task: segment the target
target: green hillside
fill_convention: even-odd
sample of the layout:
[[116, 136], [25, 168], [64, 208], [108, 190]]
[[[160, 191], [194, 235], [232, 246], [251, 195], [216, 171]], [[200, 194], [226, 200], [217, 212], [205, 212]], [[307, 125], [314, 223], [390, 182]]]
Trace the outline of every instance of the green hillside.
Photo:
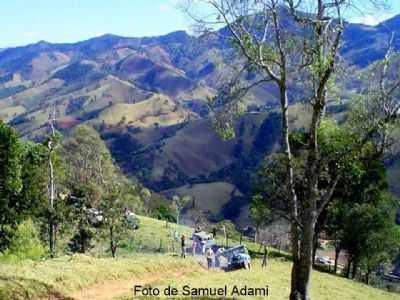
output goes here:
[[[268, 295], [267, 299], [275, 300], [281, 300], [288, 299], [289, 295], [291, 264], [287, 261], [280, 259], [273, 259], [270, 263], [267, 269], [262, 269], [260, 260], [253, 261], [253, 265], [250, 271], [245, 270], [230, 272], [215, 271], [206, 273], [200, 272], [182, 278], [171, 280], [170, 279], [154, 286], [160, 286], [160, 290], [168, 285], [177, 287], [181, 291], [186, 284], [192, 288], [202, 288], [206, 287], [211, 288], [217, 288], [227, 286], [228, 293], [233, 290], [234, 285], [241, 289], [244, 286], [256, 288], [268, 286]], [[390, 300], [399, 299], [399, 295], [389, 293], [375, 289], [353, 281], [324, 273], [314, 271], [312, 275], [311, 292], [312, 299], [325, 300]], [[234, 299], [266, 299], [265, 297], [257, 297], [250, 296], [246, 297], [238, 297]]]
[[[110, 258], [79, 255], [68, 256], [37, 262], [27, 260], [15, 263], [2, 263], [0, 270], [0, 299], [92, 299], [131, 299], [133, 285], [150, 285], [154, 287], [165, 288], [168, 284], [179, 289], [184, 285], [188, 285], [194, 288], [227, 286], [228, 291], [234, 286], [263, 287], [268, 284], [269, 290], [268, 299], [279, 300], [287, 299], [289, 290], [291, 262], [283, 258], [271, 258], [267, 269], [260, 269], [260, 260], [254, 259], [251, 270], [229, 272], [217, 271], [207, 271], [202, 265], [202, 260], [184, 259], [168, 254], [168, 248], [166, 254], [155, 253], [129, 252], [125, 250], [123, 255], [115, 259]], [[399, 295], [385, 292], [356, 282], [332, 275], [315, 271], [312, 276], [312, 293], [313, 299], [368, 300], [392, 300], [399, 299]], [[192, 229], [188, 227], [169, 224], [167, 229], [164, 222], [144, 217], [140, 217], [141, 228], [135, 232], [136, 238], [148, 251], [155, 251], [161, 240], [168, 245], [170, 231], [177, 229], [181, 233], [190, 234]], [[256, 246], [250, 243], [249, 247], [255, 250]], [[248, 297], [242, 299], [254, 299], [254, 297]]]

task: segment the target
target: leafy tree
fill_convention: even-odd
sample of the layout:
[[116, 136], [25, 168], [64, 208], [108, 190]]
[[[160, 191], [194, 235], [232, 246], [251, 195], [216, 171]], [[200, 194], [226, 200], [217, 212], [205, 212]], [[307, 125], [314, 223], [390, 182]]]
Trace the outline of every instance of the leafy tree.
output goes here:
[[[324, 188], [320, 189], [321, 168], [319, 166], [319, 158], [321, 157], [319, 129], [324, 116], [337, 69], [337, 61], [339, 47], [343, 34], [345, 21], [342, 11], [353, 4], [352, 0], [335, 1], [325, 0], [262, 0], [258, 1], [248, 0], [188, 0], [185, 8], [194, 19], [208, 31], [216, 25], [227, 27], [225, 37], [231, 41], [237, 49], [233, 54], [239, 57], [238, 61], [245, 61], [244, 67], [240, 68], [230, 81], [222, 86], [212, 106], [216, 112], [215, 125], [224, 138], [231, 138], [235, 135], [233, 121], [242, 110], [241, 104], [249, 90], [270, 81], [277, 90], [282, 122], [282, 151], [285, 165], [285, 177], [281, 184], [285, 189], [285, 193], [288, 200], [291, 243], [293, 262], [290, 300], [310, 300], [309, 289], [315, 228], [319, 216], [331, 200], [340, 176], [326, 177]], [[305, 127], [308, 135], [307, 142], [304, 146], [303, 184], [298, 191], [295, 181], [295, 165], [292, 148], [290, 142], [289, 113], [288, 109], [290, 93], [293, 83], [299, 81], [302, 92], [301, 98], [306, 101], [309, 108], [309, 122]], [[242, 80], [247, 71], [258, 74], [254, 80]], [[204, 5], [213, 13], [196, 15], [195, 7], [204, 12]], [[370, 2], [376, 5], [379, 1], [374, 0]]]
[[[355, 273], [362, 261], [368, 261], [369, 269], [368, 274], [372, 271], [371, 267], [382, 254], [377, 250], [385, 248], [389, 250], [388, 243], [396, 244], [387, 232], [394, 231], [394, 210], [388, 207], [387, 202], [383, 196], [387, 189], [385, 167], [377, 148], [372, 142], [362, 142], [349, 126], [348, 123], [339, 128], [332, 120], [324, 120], [321, 124], [319, 131], [321, 156], [319, 160], [320, 173], [319, 180], [319, 185], [322, 190], [327, 184], [326, 178], [341, 175], [332, 196], [333, 200], [326, 211], [325, 207], [319, 216], [315, 228], [314, 239], [314, 256], [316, 252], [317, 239], [320, 232], [324, 231], [335, 240], [335, 272], [337, 268], [337, 259], [342, 249], [347, 249], [351, 254], [349, 259]], [[281, 196], [283, 192], [279, 183], [284, 177], [284, 167], [279, 154], [270, 157], [259, 173], [255, 191], [271, 208], [275, 215], [286, 217], [289, 209], [285, 200]], [[296, 188], [300, 200], [307, 195], [301, 192], [305, 190], [302, 170], [305, 159], [303, 155], [303, 145], [307, 143], [307, 135], [303, 133], [296, 133], [291, 135], [291, 143], [294, 155]], [[385, 212], [386, 216], [381, 219], [389, 221], [376, 227], [369, 225], [367, 217], [373, 215], [376, 220], [380, 219], [379, 214]], [[374, 236], [376, 240], [381, 239], [383, 247], [372, 247], [373, 241], [368, 236]], [[364, 214], [358, 213], [366, 204], [372, 211]], [[367, 250], [367, 244], [368, 240], [371, 250]], [[368, 260], [364, 259], [362, 255], [367, 255]], [[359, 235], [360, 231], [364, 231], [364, 235]], [[358, 221], [360, 226], [356, 226]], [[378, 228], [383, 230], [378, 232]]]
[[255, 242], [257, 242], [259, 237], [259, 231], [261, 227], [268, 224], [271, 220], [271, 211], [268, 207], [266, 202], [261, 195], [258, 195], [254, 196], [252, 201], [250, 205], [250, 215], [255, 224], [256, 230]]
[[228, 241], [229, 243], [229, 239], [239, 240], [240, 233], [237, 230], [235, 224], [228, 220], [224, 220], [217, 223], [217, 225], [218, 231], [224, 236], [225, 240], [225, 246], [227, 247], [229, 246]]
[[176, 214], [177, 224], [179, 224], [180, 218], [182, 211], [188, 203], [189, 204], [192, 200], [192, 198], [191, 197], [187, 195], [183, 196], [174, 195], [172, 201], [173, 201], [173, 205], [176, 209]]
[[21, 210], [18, 195], [22, 188], [21, 171], [21, 162], [22, 148], [17, 135], [14, 130], [9, 127], [0, 120], [0, 250], [4, 250], [8, 246], [14, 230], [21, 219]]
[[[48, 147], [49, 139], [42, 144], [29, 142], [24, 144], [22, 156], [22, 167], [21, 178], [23, 183], [23, 187], [19, 195], [20, 202], [24, 204], [25, 210], [25, 217], [30, 217], [40, 220], [41, 227], [46, 227], [46, 233], [44, 237], [48, 242], [50, 255], [54, 255], [56, 246], [57, 236], [66, 223], [65, 220], [65, 204], [62, 198], [62, 192], [64, 192], [64, 164], [57, 145], [51, 152]], [[56, 146], [60, 137], [57, 133], [52, 139]], [[49, 190], [51, 194], [50, 186], [53, 186], [53, 196], [49, 195]], [[51, 161], [51, 168], [49, 162], [49, 161]]]
[[92, 208], [96, 208], [101, 204], [102, 200], [107, 194], [107, 186], [116, 173], [116, 169], [112, 161], [111, 155], [98, 133], [92, 128], [84, 125], [80, 125], [73, 130], [63, 144], [63, 152], [65, 159], [68, 163], [67, 168], [68, 179], [67, 183], [72, 195], [73, 212], [75, 221], [76, 233], [70, 243], [70, 249], [84, 252], [90, 248], [90, 241], [94, 234], [88, 219], [88, 209]]
[[90, 242], [94, 235], [93, 229], [88, 219], [88, 210], [92, 208], [97, 210], [103, 215], [103, 223], [99, 229], [106, 229], [106, 235], [110, 241], [110, 250], [114, 258], [121, 240], [128, 233], [128, 225], [125, 214], [126, 211], [131, 210], [138, 212], [144, 210], [143, 203], [143, 199], [147, 199], [150, 205], [152, 196], [151, 192], [134, 185], [121, 175], [118, 169], [113, 163], [111, 155], [109, 151], [97, 132], [92, 128], [84, 125], [80, 125], [74, 129], [64, 143], [64, 154], [68, 163], [69, 185], [74, 199], [76, 226], [76, 234], [71, 242], [71, 246], [83, 252], [90, 248]]
[[[367, 279], [379, 260], [383, 261], [384, 249], [388, 250], [397, 244], [396, 239], [395, 218], [395, 202], [387, 194], [386, 171], [380, 151], [373, 142], [360, 143], [358, 139], [354, 139], [353, 147], [357, 147], [357, 155], [354, 159], [349, 161], [333, 197], [333, 202], [328, 206], [326, 223], [322, 225], [322, 229], [335, 240], [335, 273], [337, 269], [337, 259], [342, 249], [346, 249], [349, 253], [349, 262], [346, 275], [350, 277], [351, 266], [353, 278], [362, 263], [366, 269]], [[345, 130], [352, 131], [347, 126]]]
[[366, 272], [366, 281], [369, 282], [369, 275], [379, 264], [388, 260], [387, 256], [393, 248], [397, 249], [399, 243], [398, 236], [394, 222], [394, 207], [393, 199], [387, 195], [381, 194], [371, 202], [359, 203], [355, 204], [352, 208], [347, 210], [344, 217], [344, 234], [343, 243], [349, 254], [349, 263], [347, 271], [349, 277], [351, 265], [352, 267], [352, 276], [354, 279], [359, 267], [363, 267]]
[[116, 257], [117, 250], [122, 240], [128, 236], [129, 228], [128, 219], [126, 214], [127, 208], [127, 204], [124, 200], [124, 191], [120, 183], [116, 182], [110, 182], [109, 185], [109, 189], [107, 195], [103, 199], [100, 205], [100, 207], [104, 217], [104, 224], [103, 226], [106, 231], [109, 240], [112, 257]]
[[[339, 188], [347, 180], [351, 180], [351, 177], [358, 175], [353, 173], [349, 174], [348, 169], [353, 166], [355, 171], [359, 161], [354, 159], [358, 149], [353, 137], [352, 133], [347, 131], [347, 128], [339, 127], [335, 121], [327, 118], [320, 122], [321, 124], [318, 133], [320, 140], [319, 150], [321, 154], [318, 160], [319, 168], [318, 184], [321, 190], [326, 192], [329, 188], [330, 180], [340, 175], [340, 179], [335, 187]], [[275, 153], [266, 158], [257, 175], [253, 189], [253, 193], [259, 201], [263, 200], [274, 215], [283, 218], [290, 220], [288, 216], [290, 209], [285, 188], [281, 183], [285, 178], [285, 157], [280, 153]], [[307, 184], [305, 177], [304, 166], [306, 163], [306, 153], [305, 148], [308, 142], [309, 134], [302, 132], [295, 132], [290, 135], [290, 142], [293, 153], [294, 181], [299, 200], [303, 201], [306, 196]], [[326, 208], [321, 207], [321, 212]]]
[[86, 185], [77, 185], [73, 190], [74, 196], [70, 197], [69, 204], [73, 207], [72, 212], [72, 216], [71, 218], [75, 228], [75, 232], [68, 244], [69, 249], [74, 252], [84, 253], [88, 250], [93, 247], [91, 242], [95, 234], [94, 230], [89, 222], [88, 208], [90, 208], [90, 199], [92, 191], [87, 189]]
[[25, 259], [38, 260], [46, 255], [46, 250], [42, 243], [40, 239], [38, 227], [31, 219], [27, 219], [18, 225], [14, 235], [11, 240], [8, 248], [0, 258], [0, 260], [15, 261], [19, 261]]
[[151, 217], [156, 219], [163, 220], [170, 222], [176, 222], [177, 220], [176, 209], [175, 209], [170, 205], [169, 205], [163, 201], [158, 200], [157, 198], [157, 205], [155, 206], [150, 214]]
[[369, 285], [370, 278], [370, 274], [377, 269], [379, 265], [388, 262], [390, 262], [400, 245], [400, 227], [394, 223], [394, 216], [396, 209], [394, 198], [387, 194], [382, 194], [378, 206], [373, 205], [370, 209], [371, 215], [365, 214], [362, 218], [370, 218], [368, 225], [368, 227], [364, 227], [363, 230], [369, 230], [369, 234], [366, 240], [364, 240], [364, 246], [363, 246], [360, 260], [361, 270], [365, 271], [365, 282]]
[[49, 251], [51, 257], [55, 256], [57, 237], [60, 223], [63, 218], [63, 213], [58, 209], [63, 206], [60, 200], [61, 191], [57, 189], [60, 187], [62, 180], [61, 174], [63, 173], [61, 166], [60, 152], [61, 140], [62, 135], [58, 133], [55, 128], [56, 118], [56, 108], [54, 107], [52, 115], [49, 121], [49, 135], [43, 144], [47, 149], [46, 157], [47, 159], [47, 170], [46, 175], [48, 176], [47, 183], [48, 204], [45, 214], [47, 220], [48, 234], [47, 232]]
[[[56, 227], [61, 215], [55, 213], [55, 183], [54, 176], [50, 185], [48, 176], [56, 169], [61, 170], [61, 161], [57, 150], [53, 151], [53, 148], [56, 144], [57, 135], [42, 144], [37, 144], [30, 142], [22, 144], [18, 141], [18, 137], [14, 131], [1, 122], [0, 123], [0, 201], [1, 210], [0, 217], [0, 248], [5, 248], [18, 223], [27, 218], [46, 218], [49, 229], [50, 254], [54, 254]], [[51, 161], [51, 167], [49, 169], [49, 161]], [[52, 145], [50, 150], [47, 145]], [[48, 190], [52, 195], [48, 196]], [[47, 199], [50, 204], [46, 205]], [[50, 197], [51, 201], [47, 198]]]
[[[63, 155], [68, 163], [68, 169], [67, 171], [71, 187], [77, 183], [89, 187], [94, 190], [97, 188], [104, 189], [103, 183], [109, 180], [115, 173], [115, 168], [112, 161], [111, 155], [109, 151], [99, 135], [93, 128], [85, 125], [80, 125], [73, 129], [63, 145]], [[96, 202], [97, 199], [93, 198], [91, 201]]]
[[21, 171], [21, 180], [23, 184], [19, 196], [20, 202], [24, 204], [27, 209], [26, 211], [26, 215], [34, 218], [43, 217], [47, 208], [48, 177], [47, 164], [48, 153], [47, 148], [42, 144], [38, 144], [30, 142], [23, 145], [22, 157], [21, 162], [22, 166]]

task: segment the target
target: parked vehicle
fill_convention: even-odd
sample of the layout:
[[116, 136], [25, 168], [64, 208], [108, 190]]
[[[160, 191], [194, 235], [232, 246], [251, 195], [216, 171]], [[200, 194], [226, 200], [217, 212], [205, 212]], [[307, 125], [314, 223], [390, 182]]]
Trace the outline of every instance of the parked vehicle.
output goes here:
[[242, 268], [249, 269], [251, 264], [251, 259], [247, 249], [244, 245], [239, 245], [234, 247], [233, 247], [223, 251], [221, 254], [223, 256], [228, 260], [228, 269], [231, 270], [238, 269]]
[[329, 266], [329, 265], [333, 265], [335, 263], [328, 257], [316, 257], [316, 263], [319, 264]]
[[126, 209], [125, 212], [125, 217], [129, 228], [135, 230], [139, 229], [139, 224], [140, 222], [135, 213], [134, 213], [128, 209]]
[[102, 211], [95, 208], [90, 208], [86, 211], [89, 223], [89, 224], [95, 227], [101, 226], [103, 224], [104, 220], [103, 212]]
[[193, 233], [191, 238], [190, 239], [194, 241], [199, 246], [203, 246], [203, 244], [205, 248], [213, 248], [213, 251], [216, 245], [212, 235], [213, 234], [202, 231], [198, 232]]

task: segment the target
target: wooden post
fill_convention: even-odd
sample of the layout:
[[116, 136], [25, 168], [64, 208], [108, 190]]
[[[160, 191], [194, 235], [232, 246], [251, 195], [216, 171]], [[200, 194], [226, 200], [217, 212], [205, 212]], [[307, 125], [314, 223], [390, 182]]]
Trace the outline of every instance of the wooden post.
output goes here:
[[228, 242], [227, 238], [226, 229], [225, 225], [223, 225], [223, 230], [225, 242], [225, 246], [228, 247]]
[[159, 252], [162, 252], [162, 238], [160, 238], [159, 248]]

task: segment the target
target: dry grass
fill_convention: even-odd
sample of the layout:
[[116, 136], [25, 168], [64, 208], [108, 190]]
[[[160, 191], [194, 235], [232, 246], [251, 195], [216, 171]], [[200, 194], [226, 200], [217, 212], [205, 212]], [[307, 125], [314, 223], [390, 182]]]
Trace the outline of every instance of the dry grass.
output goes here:
[[[165, 192], [172, 192], [175, 194], [184, 196], [185, 195], [189, 195], [196, 199], [196, 210], [200, 210], [209, 212], [214, 215], [218, 215], [221, 211], [225, 204], [227, 204], [231, 199], [232, 193], [236, 188], [235, 186], [229, 183], [225, 182], [213, 182], [211, 183], [195, 184], [191, 186], [187, 185]], [[235, 195], [239, 196], [242, 194], [238, 191]]]
[[[191, 259], [184, 260], [173, 256], [152, 253], [129, 255], [115, 259], [109, 258], [98, 258], [82, 255], [77, 255], [46, 260], [41, 262], [25, 261], [17, 263], [1, 263], [0, 268], [0, 299], [36, 299], [40, 298], [53, 299], [67, 299], [80, 294], [79, 290], [83, 290], [95, 295], [99, 294], [96, 289], [121, 297], [121, 290], [116, 289], [114, 294], [111, 287], [120, 286], [126, 293], [126, 299], [131, 299], [131, 292], [126, 283], [144, 282], [154, 287], [162, 288], [170, 285], [180, 289], [185, 285], [192, 287], [222, 287], [227, 285], [229, 291], [235, 284], [239, 287], [263, 287], [268, 284], [269, 292], [268, 299], [277, 300], [284, 300], [288, 299], [290, 280], [291, 263], [285, 259], [279, 258], [270, 259], [268, 269], [261, 269], [259, 259], [254, 259], [251, 271], [237, 271], [231, 272], [213, 271], [207, 272]], [[395, 300], [400, 298], [398, 294], [393, 294], [369, 287], [363, 284], [325, 273], [315, 271], [312, 275], [311, 291], [312, 299], [325, 300]], [[155, 250], [160, 239], [168, 243], [171, 230], [178, 229], [180, 233], [190, 235], [192, 228], [170, 224], [167, 229], [164, 222], [140, 216], [141, 228], [135, 232], [135, 239], [148, 247], [148, 250]], [[257, 246], [253, 243], [246, 243], [251, 250], [256, 251]], [[238, 299], [258, 299], [254, 297], [242, 298]], [[271, 256], [276, 253], [271, 249]], [[197, 299], [208, 299], [205, 297]]]
[[38, 262], [26, 261], [15, 264], [2, 264], [0, 270], [0, 299], [11, 299], [15, 300], [24, 299], [32, 299], [52, 297], [51, 299], [67, 299], [70, 294], [79, 289], [107, 281], [114, 280], [123, 280], [129, 278], [139, 278], [156, 273], [178, 271], [183, 268], [187, 269], [190, 262], [184, 261], [175, 257], [156, 255], [157, 254], [149, 255], [142, 254], [133, 256], [129, 258], [97, 258], [81, 255], [69, 257], [64, 257]]
[[[277, 259], [270, 260], [268, 269], [261, 269], [259, 260], [253, 261], [253, 265], [251, 271], [243, 270], [230, 272], [214, 271], [205, 274], [201, 273], [191, 275], [179, 280], [166, 280], [158, 286], [162, 288], [169, 285], [176, 287], [181, 291], [184, 285], [188, 285], [192, 288], [217, 287], [223, 287], [227, 284], [228, 296], [229, 298], [229, 293], [235, 285], [240, 288], [244, 286], [258, 288], [268, 286], [269, 294], [267, 299], [274, 300], [284, 300], [288, 299], [290, 290], [290, 278], [291, 264], [285, 260]], [[350, 280], [328, 274], [314, 271], [312, 275], [311, 292], [311, 298], [318, 300], [398, 300], [400, 296], [397, 294], [388, 293]], [[263, 297], [237, 297], [234, 299], [266, 299]], [[205, 296], [197, 299], [207, 299]]]
[[133, 104], [118, 103], [113, 105], [102, 112], [99, 117], [98, 120], [107, 124], [117, 124], [123, 120], [125, 124], [137, 127], [152, 127], [157, 123], [161, 126], [169, 126], [183, 122], [187, 116], [187, 113], [177, 108], [176, 104], [168, 97], [160, 95], [154, 95], [150, 99]]

